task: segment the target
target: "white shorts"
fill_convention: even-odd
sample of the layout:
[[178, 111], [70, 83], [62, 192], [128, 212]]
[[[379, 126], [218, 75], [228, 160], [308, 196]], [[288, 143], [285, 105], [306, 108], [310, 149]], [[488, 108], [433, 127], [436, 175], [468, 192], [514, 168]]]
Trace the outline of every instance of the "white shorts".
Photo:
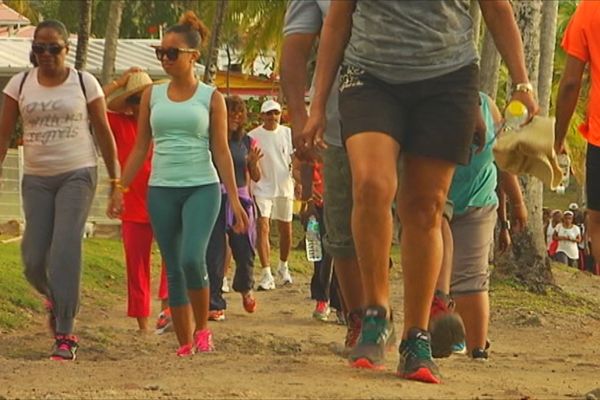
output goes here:
[[291, 222], [293, 218], [293, 200], [285, 197], [277, 197], [273, 198], [255, 197], [255, 202], [259, 212], [259, 217], [263, 217], [286, 222]]

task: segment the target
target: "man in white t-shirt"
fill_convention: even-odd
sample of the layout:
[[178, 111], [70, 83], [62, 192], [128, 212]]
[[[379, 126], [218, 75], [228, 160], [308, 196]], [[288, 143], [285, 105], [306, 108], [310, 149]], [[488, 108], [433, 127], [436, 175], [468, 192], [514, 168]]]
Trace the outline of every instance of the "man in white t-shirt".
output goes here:
[[291, 249], [294, 185], [291, 169], [293, 148], [290, 128], [280, 125], [281, 111], [281, 105], [273, 100], [266, 100], [261, 107], [261, 118], [264, 123], [247, 134], [256, 140], [264, 155], [260, 162], [262, 174], [260, 181], [252, 184], [252, 192], [258, 209], [259, 215], [257, 226], [257, 248], [263, 272], [258, 285], [258, 290], [271, 290], [275, 288], [275, 283], [271, 270], [269, 260], [270, 252], [269, 237], [270, 223], [271, 219], [277, 220], [279, 229], [280, 247], [280, 258], [278, 272], [282, 284], [291, 284], [292, 280], [287, 261]]
[[558, 245], [555, 258], [556, 261], [573, 267], [577, 267], [579, 258], [579, 251], [578, 244], [581, 240], [581, 232], [579, 227], [573, 224], [574, 213], [569, 210], [564, 212], [563, 217], [563, 222], [555, 227], [554, 239], [558, 241]]

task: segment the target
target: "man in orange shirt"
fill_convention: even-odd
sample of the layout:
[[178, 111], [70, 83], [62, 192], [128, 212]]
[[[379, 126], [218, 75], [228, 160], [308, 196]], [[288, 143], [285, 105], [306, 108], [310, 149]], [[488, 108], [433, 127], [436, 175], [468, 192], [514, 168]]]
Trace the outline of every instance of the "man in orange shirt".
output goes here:
[[562, 45], [568, 56], [565, 69], [560, 84], [556, 104], [555, 149], [559, 155], [564, 151], [564, 142], [568, 127], [578, 99], [585, 67], [589, 64], [591, 79], [591, 87], [589, 93], [589, 101], [585, 123], [580, 127], [580, 131], [587, 141], [586, 176], [587, 207], [589, 219], [589, 233], [592, 243], [592, 253], [596, 261], [595, 273], [600, 275], [600, 184], [600, 118], [600, 2], [592, 0], [582, 0], [572, 18], [564, 35]]

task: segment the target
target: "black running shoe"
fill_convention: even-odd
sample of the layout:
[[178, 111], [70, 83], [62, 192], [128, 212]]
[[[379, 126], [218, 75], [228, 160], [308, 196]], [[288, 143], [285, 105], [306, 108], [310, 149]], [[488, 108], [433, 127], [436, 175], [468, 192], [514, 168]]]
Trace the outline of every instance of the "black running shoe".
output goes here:
[[349, 358], [351, 365], [356, 368], [379, 369], [384, 369], [385, 352], [388, 347], [394, 346], [396, 342], [396, 338], [394, 325], [387, 317], [385, 308], [378, 306], [373, 306], [365, 309], [362, 320], [361, 332], [358, 341], [350, 353]]
[[400, 359], [397, 371], [397, 375], [405, 379], [419, 381], [427, 383], [441, 383], [438, 369], [432, 358], [431, 349], [431, 339], [429, 333], [417, 328], [411, 328], [408, 333], [407, 339], [402, 340], [399, 349], [400, 355]]

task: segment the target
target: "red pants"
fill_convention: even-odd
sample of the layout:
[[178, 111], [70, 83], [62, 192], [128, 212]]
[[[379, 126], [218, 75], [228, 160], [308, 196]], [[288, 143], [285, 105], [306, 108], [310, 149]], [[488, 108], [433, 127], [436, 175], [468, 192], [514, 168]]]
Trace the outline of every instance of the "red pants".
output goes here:
[[[128, 305], [128, 316], [137, 318], [150, 316], [151, 312], [151, 294], [150, 283], [151, 277], [150, 258], [153, 236], [152, 228], [150, 223], [140, 223], [128, 221], [122, 221], [122, 238], [125, 252], [127, 269]], [[164, 300], [168, 299], [167, 284], [164, 261], [163, 260], [159, 290], [159, 299]]]

